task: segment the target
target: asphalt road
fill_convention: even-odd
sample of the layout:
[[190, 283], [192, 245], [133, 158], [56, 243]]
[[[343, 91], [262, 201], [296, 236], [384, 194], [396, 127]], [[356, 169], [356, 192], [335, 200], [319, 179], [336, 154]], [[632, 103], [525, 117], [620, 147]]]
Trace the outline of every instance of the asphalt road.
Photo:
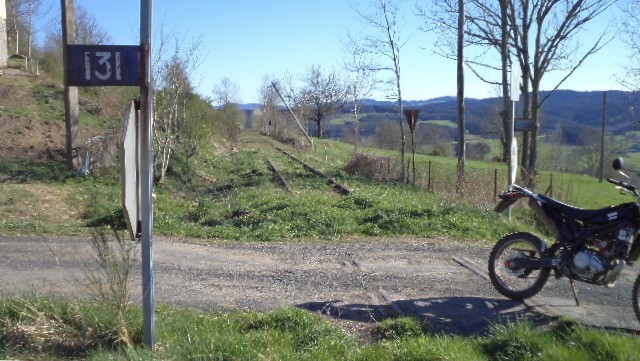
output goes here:
[[[418, 316], [436, 330], [463, 335], [487, 333], [491, 324], [523, 319], [539, 320], [547, 316], [565, 315], [585, 324], [634, 332], [640, 330], [640, 323], [635, 319], [630, 300], [632, 283], [637, 273], [631, 269], [624, 271], [622, 278], [613, 289], [577, 283], [581, 305], [576, 307], [567, 279], [551, 279], [539, 295], [524, 303], [506, 299], [495, 291], [486, 277], [486, 266], [490, 246], [443, 239], [375, 239], [338, 242], [241, 243], [188, 241], [159, 238], [154, 241], [154, 282], [156, 302], [208, 310], [250, 310], [267, 311], [276, 307], [293, 306], [324, 314], [355, 325], [368, 324], [396, 314]], [[59, 238], [24, 236], [0, 236], [0, 296], [20, 295], [31, 292], [79, 297], [92, 297], [91, 277], [99, 272], [90, 240], [86, 238]], [[135, 303], [140, 301], [141, 286], [139, 255], [133, 261], [131, 300]]]

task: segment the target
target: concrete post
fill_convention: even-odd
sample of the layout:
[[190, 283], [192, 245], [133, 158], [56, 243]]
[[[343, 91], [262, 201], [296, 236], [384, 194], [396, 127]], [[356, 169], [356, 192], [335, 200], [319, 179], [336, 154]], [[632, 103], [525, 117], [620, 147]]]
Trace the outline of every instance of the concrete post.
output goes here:
[[0, 68], [3, 68], [7, 66], [8, 58], [8, 47], [6, 21], [6, 0], [0, 0]]
[[74, 169], [73, 154], [73, 150], [77, 145], [79, 134], [79, 107], [78, 88], [74, 86], [69, 86], [67, 79], [67, 44], [75, 44], [75, 31], [74, 0], [61, 0], [62, 29], [63, 37], [63, 61], [65, 69], [65, 90], [64, 94], [65, 106], [66, 147], [67, 159], [67, 165], [69, 169]]

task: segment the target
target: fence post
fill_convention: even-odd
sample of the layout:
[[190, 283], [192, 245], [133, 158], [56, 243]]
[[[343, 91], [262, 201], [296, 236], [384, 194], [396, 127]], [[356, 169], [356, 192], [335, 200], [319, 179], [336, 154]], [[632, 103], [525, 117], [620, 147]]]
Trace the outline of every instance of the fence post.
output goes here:
[[546, 191], [545, 190], [545, 194], [549, 196], [549, 197], [553, 197], [553, 173], [550, 173], [550, 182], [548, 187]]
[[431, 192], [433, 191], [432, 186], [432, 178], [431, 180], [432, 174], [432, 161], [429, 161], [428, 164], [428, 179], [427, 190]]
[[497, 183], [498, 181], [498, 168], [494, 169], [494, 186], [493, 199], [495, 199], [497, 197], [498, 187]]

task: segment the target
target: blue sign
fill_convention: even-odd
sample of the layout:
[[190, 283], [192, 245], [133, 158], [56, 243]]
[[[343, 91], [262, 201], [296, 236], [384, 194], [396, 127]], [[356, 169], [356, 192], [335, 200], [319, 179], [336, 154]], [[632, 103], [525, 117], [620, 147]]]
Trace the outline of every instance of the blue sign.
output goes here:
[[67, 85], [72, 86], [139, 86], [141, 82], [140, 61], [140, 46], [118, 45], [67, 45]]

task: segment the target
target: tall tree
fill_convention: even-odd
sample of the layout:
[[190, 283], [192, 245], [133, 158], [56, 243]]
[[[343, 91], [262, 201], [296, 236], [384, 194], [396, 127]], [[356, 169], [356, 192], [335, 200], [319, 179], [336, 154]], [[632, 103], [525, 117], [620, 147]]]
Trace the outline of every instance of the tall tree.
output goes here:
[[406, 141], [406, 132], [404, 122], [403, 107], [401, 85], [400, 51], [406, 43], [401, 38], [398, 21], [399, 21], [400, 1], [395, 2], [391, 0], [377, 0], [372, 4], [367, 3], [366, 10], [356, 10], [365, 23], [373, 29], [372, 33], [363, 36], [365, 48], [374, 58], [374, 64], [373, 69], [380, 71], [391, 71], [393, 75], [392, 87], [390, 97], [396, 100], [397, 104], [396, 123], [399, 125], [400, 131], [401, 172], [400, 177], [403, 182], [408, 181], [405, 159]]
[[185, 158], [188, 159], [199, 154], [201, 148], [205, 145], [210, 143], [212, 126], [208, 121], [214, 116], [215, 112], [208, 102], [197, 95], [192, 93], [187, 95], [183, 103], [181, 111], [183, 119], [182, 124], [179, 128], [179, 147], [183, 150]]
[[189, 114], [184, 107], [193, 91], [193, 86], [190, 80], [190, 76], [200, 63], [201, 47], [200, 39], [196, 39], [190, 42], [176, 37], [173, 42], [168, 41], [168, 37], [160, 37], [153, 61], [153, 75], [156, 85], [154, 104], [154, 120], [155, 124], [153, 137], [156, 172], [159, 185], [164, 182], [171, 157], [178, 148], [180, 135], [186, 123], [185, 116]]
[[156, 90], [155, 109], [154, 119], [156, 124], [153, 137], [158, 178], [158, 183], [162, 184], [164, 182], [170, 159], [177, 148], [180, 123], [183, 119], [184, 114], [180, 112], [180, 108], [186, 100], [188, 95], [192, 92], [192, 87], [187, 73], [178, 54], [174, 54], [174, 56], [166, 62], [158, 72], [159, 77], [157, 79], [159, 88]]

